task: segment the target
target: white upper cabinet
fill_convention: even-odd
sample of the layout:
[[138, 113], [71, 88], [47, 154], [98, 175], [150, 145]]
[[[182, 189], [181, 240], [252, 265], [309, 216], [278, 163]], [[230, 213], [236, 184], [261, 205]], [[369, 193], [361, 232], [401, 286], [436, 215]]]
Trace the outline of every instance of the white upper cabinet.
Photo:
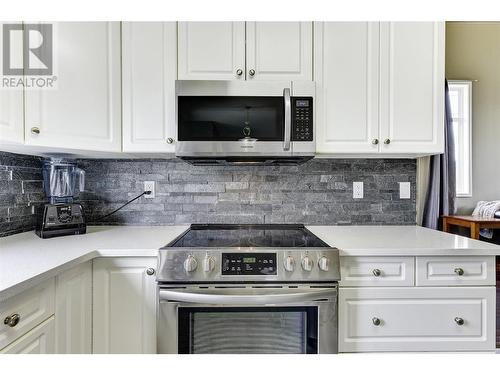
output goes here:
[[123, 75], [122, 79], [123, 97], [123, 151], [149, 153], [158, 152], [173, 153], [175, 149], [175, 143], [177, 135], [175, 111], [175, 83], [177, 72], [177, 24], [173, 22], [124, 22], [122, 26], [122, 63]]
[[315, 49], [316, 115], [316, 141], [318, 153], [375, 153], [379, 151], [378, 140], [379, 123], [378, 116], [379, 57], [379, 23], [373, 22], [316, 22], [315, 27]]
[[247, 80], [312, 80], [313, 41], [312, 22], [246, 22], [246, 54]]
[[115, 152], [121, 152], [121, 97], [120, 26], [119, 22], [63, 22], [54, 24], [54, 56], [55, 64], [54, 75], [58, 77], [56, 89], [40, 90], [26, 90], [25, 97], [26, 118], [25, 129], [26, 144], [34, 146], [42, 146], [54, 149], [68, 149]]
[[178, 22], [178, 80], [222, 80], [245, 79], [245, 22]]
[[315, 26], [315, 59], [317, 152], [325, 154], [389, 154], [413, 155], [439, 153], [444, 151], [444, 22], [401, 22], [397, 23], [355, 22], [317, 22]]
[[381, 26], [381, 78], [380, 93], [381, 97], [380, 120], [381, 150], [385, 153], [440, 153], [444, 151], [444, 80], [445, 26], [443, 22], [383, 22]]
[[[7, 143], [21, 144], [24, 142], [23, 93], [23, 89], [3, 88], [0, 87], [0, 144]], [[0, 51], [3, 51], [3, 23], [0, 23]], [[3, 61], [0, 61], [1, 70], [0, 71], [3, 72]], [[22, 52], [18, 55], [22, 56]]]

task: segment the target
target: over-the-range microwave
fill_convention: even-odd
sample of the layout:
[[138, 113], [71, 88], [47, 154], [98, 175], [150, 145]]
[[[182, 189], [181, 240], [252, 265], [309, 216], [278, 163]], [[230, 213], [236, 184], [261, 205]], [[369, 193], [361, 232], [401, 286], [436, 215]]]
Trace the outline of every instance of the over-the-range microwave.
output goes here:
[[198, 165], [225, 164], [299, 164], [314, 157], [315, 151], [314, 116], [314, 102], [315, 86], [314, 82], [284, 81], [176, 81], [177, 133], [176, 156], [190, 163]]

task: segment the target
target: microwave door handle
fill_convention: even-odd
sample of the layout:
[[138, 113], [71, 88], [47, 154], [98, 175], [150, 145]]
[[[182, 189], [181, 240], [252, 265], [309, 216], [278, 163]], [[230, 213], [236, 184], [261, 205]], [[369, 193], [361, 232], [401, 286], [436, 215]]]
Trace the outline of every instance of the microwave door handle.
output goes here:
[[291, 99], [290, 88], [284, 88], [283, 92], [284, 100], [285, 113], [284, 114], [284, 136], [283, 151], [290, 151], [291, 133]]
[[309, 302], [320, 299], [328, 299], [336, 296], [337, 291], [333, 288], [326, 288], [324, 289], [319, 289], [303, 292], [276, 294], [229, 294], [226, 289], [226, 294], [215, 294], [199, 292], [191, 292], [175, 290], [160, 290], [159, 295], [160, 301], [171, 301], [200, 304], [236, 305], [254, 305], [300, 303]]

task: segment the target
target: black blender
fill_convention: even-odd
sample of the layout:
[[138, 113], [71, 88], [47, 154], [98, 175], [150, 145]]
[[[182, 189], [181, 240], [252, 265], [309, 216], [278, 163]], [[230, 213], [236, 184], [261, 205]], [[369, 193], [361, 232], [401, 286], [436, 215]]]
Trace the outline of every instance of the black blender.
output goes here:
[[43, 181], [45, 194], [48, 202], [40, 208], [37, 219], [36, 234], [42, 238], [48, 238], [67, 235], [87, 233], [82, 205], [73, 202], [76, 190], [78, 181], [78, 189], [81, 193], [84, 189], [85, 179], [85, 172], [77, 167], [76, 163], [63, 159], [51, 159], [43, 162]]

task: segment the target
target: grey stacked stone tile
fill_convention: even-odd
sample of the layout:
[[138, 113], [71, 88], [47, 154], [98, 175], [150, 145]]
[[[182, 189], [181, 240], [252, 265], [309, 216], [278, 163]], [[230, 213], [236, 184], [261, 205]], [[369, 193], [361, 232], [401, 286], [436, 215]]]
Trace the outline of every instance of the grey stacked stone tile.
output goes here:
[[41, 158], [2, 152], [0, 152], [0, 237], [31, 230], [33, 230], [35, 225], [35, 218], [34, 214], [36, 206], [44, 203], [45, 199], [43, 191], [43, 184], [41, 168]]
[[[330, 225], [415, 224], [416, 216], [415, 193], [416, 177], [416, 161], [409, 159], [316, 159], [299, 166], [192, 166], [176, 159], [160, 160], [86, 160], [77, 161], [87, 173], [86, 192], [80, 196], [89, 224], [128, 224], [151, 225], [204, 223], [297, 223]], [[152, 199], [141, 198], [105, 220], [99, 218], [142, 192], [143, 181], [156, 180], [156, 197]], [[364, 199], [352, 199], [352, 181], [364, 181]], [[399, 200], [399, 182], [411, 182], [411, 200]]]

